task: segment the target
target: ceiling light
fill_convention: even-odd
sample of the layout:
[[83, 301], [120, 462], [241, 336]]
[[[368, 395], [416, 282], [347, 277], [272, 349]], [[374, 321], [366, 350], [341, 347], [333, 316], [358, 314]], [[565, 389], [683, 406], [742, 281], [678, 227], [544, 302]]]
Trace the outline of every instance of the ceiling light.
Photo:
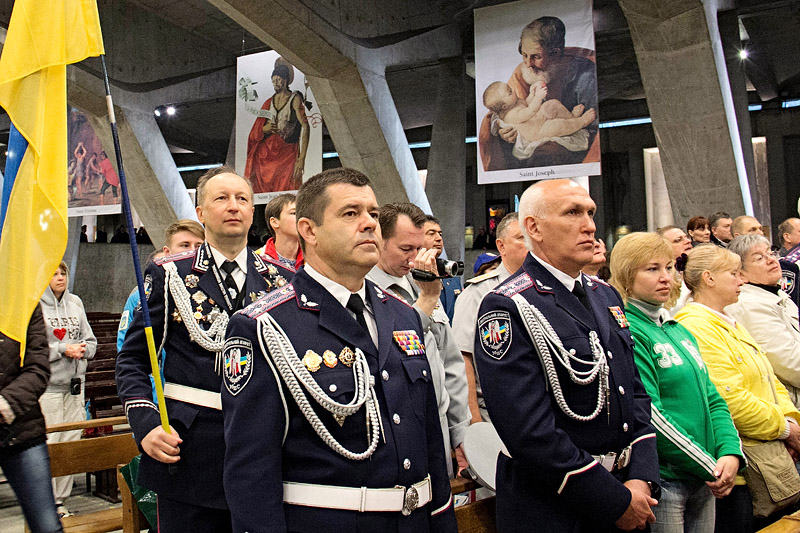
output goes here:
[[176, 111], [175, 107], [171, 106], [168, 106], [166, 110], [167, 115], [171, 115], [170, 116], [174, 115]]
[[739, 51], [739, 58], [743, 60], [748, 58], [748, 51], [745, 49], [743, 49]]
[[156, 108], [154, 111], [154, 113], [156, 117], [160, 117], [161, 115], [161, 114], [160, 110]]

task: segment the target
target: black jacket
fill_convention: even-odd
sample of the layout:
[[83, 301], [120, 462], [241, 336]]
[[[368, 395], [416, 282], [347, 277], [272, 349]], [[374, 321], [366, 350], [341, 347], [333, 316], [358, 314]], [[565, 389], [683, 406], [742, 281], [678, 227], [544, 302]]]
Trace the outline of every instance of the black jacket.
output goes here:
[[0, 395], [7, 402], [14, 414], [13, 422], [9, 423], [0, 423], [0, 449], [10, 451], [12, 447], [28, 447], [45, 442], [45, 424], [38, 400], [45, 390], [50, 376], [48, 343], [41, 308], [37, 305], [31, 317], [28, 327], [24, 365], [20, 367], [19, 343], [0, 333]]

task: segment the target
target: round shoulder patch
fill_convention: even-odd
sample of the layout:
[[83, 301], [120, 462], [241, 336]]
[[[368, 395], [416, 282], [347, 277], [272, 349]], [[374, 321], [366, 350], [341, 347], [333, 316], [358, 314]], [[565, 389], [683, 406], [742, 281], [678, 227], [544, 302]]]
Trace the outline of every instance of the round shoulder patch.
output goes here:
[[253, 352], [251, 340], [240, 337], [231, 337], [226, 341], [223, 353], [223, 379], [226, 388], [230, 394], [234, 396], [241, 392], [247, 384], [252, 376], [253, 358]]
[[478, 320], [478, 333], [483, 350], [486, 354], [495, 359], [500, 360], [507, 352], [511, 344], [511, 323], [510, 314], [506, 311], [491, 311], [481, 316]]

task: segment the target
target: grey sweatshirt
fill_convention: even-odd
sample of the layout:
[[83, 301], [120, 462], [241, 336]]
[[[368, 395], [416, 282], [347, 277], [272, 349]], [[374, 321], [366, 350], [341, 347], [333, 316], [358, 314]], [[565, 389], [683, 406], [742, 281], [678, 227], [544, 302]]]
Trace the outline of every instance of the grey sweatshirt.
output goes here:
[[[40, 299], [47, 334], [51, 375], [47, 392], [68, 392], [71, 377], [77, 376], [84, 380], [87, 366], [87, 360], [94, 357], [98, 345], [87, 319], [83, 304], [80, 298], [66, 290], [58, 301], [49, 285]], [[66, 356], [65, 352], [67, 344], [78, 344], [86, 342], [86, 351], [81, 359], [73, 359]]]

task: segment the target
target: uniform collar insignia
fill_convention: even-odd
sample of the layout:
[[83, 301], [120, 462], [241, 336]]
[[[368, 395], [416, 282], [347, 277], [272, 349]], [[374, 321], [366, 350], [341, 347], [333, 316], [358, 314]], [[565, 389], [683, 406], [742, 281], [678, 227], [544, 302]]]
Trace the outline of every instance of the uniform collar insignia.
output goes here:
[[381, 300], [385, 300], [386, 298], [386, 296], [382, 290], [376, 285], [374, 286], [377, 297], [381, 299]]
[[536, 283], [538, 286], [539, 287], [544, 290], [552, 290], [552, 287], [545, 285], [539, 280], [537, 278]]
[[205, 243], [197, 249], [194, 263], [192, 269], [201, 272], [206, 272], [209, 267], [209, 258], [212, 257], [207, 243]]
[[310, 302], [305, 294], [301, 294], [300, 298], [301, 302], [304, 306], [311, 307], [318, 307], [319, 304], [315, 302], [311, 301]]
[[268, 268], [260, 256], [253, 251], [251, 249], [250, 251], [254, 259], [253, 262], [257, 272], [262, 275]]

